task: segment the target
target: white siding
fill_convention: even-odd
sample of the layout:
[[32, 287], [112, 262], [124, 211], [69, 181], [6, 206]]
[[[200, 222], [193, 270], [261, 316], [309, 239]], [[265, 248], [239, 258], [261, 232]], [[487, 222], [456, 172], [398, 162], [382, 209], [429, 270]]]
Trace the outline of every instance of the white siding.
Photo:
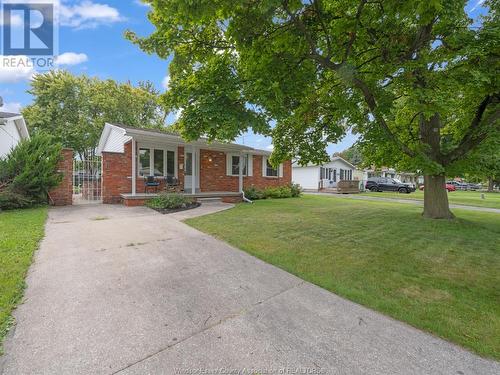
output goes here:
[[[320, 178], [320, 166], [309, 166], [304, 167], [294, 166], [292, 169], [292, 179], [294, 183], [298, 183], [305, 189], [318, 189]], [[333, 181], [333, 172], [332, 175], [332, 180], [324, 179], [323, 182], [323, 187], [336, 187], [339, 180], [340, 182], [340, 169], [346, 171], [351, 170], [354, 178], [354, 168], [349, 164], [340, 159], [336, 159], [321, 166], [322, 167], [328, 169], [336, 170], [336, 181]]]
[[313, 189], [317, 190], [319, 181], [319, 166], [308, 166], [306, 167], [292, 167], [292, 179], [293, 183], [299, 184], [302, 188], [307, 189]]
[[16, 126], [14, 121], [7, 121], [5, 125], [0, 124], [0, 158], [2, 158], [8, 154], [9, 154], [12, 149], [18, 144], [21, 139], [21, 135], [20, 135], [17, 127]]
[[124, 144], [128, 142], [132, 138], [125, 135], [125, 130], [117, 128], [112, 128], [109, 134], [103, 149], [104, 152], [119, 152], [124, 153]]

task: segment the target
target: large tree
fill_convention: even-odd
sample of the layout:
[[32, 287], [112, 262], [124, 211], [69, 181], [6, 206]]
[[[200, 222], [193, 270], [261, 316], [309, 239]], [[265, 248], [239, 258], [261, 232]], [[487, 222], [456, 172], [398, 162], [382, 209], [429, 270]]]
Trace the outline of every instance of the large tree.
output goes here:
[[348, 148], [340, 152], [334, 154], [333, 156], [339, 156], [346, 160], [352, 164], [360, 168], [365, 166], [364, 163], [364, 158], [361, 150], [359, 145], [356, 142], [355, 144]]
[[73, 148], [83, 159], [93, 155], [105, 122], [120, 123], [140, 127], [163, 127], [165, 120], [165, 112], [160, 104], [158, 93], [150, 82], [140, 83], [137, 88], [128, 83], [118, 83], [112, 80], [102, 80], [84, 75], [76, 76], [66, 71], [53, 71], [45, 74], [36, 75], [31, 82], [31, 87], [29, 91], [34, 97], [34, 103], [24, 108], [23, 113], [31, 132], [48, 132], [65, 146]]
[[425, 176], [424, 216], [434, 218], [452, 218], [444, 186], [446, 172], [478, 146], [492, 129], [499, 126], [498, 50], [500, 35], [498, 19], [499, 2], [491, 0], [483, 4], [489, 9], [487, 15], [477, 20], [470, 19], [465, 11], [466, 0], [306, 0], [220, 0], [216, 1], [146, 0], [152, 6], [148, 17], [156, 29], [149, 37], [140, 37], [129, 31], [126, 36], [148, 53], [155, 53], [164, 58], [173, 57], [170, 67], [170, 89], [163, 98], [169, 110], [184, 109], [177, 125], [184, 136], [191, 139], [203, 135], [213, 139], [233, 139], [249, 128], [273, 136], [273, 163], [295, 156], [303, 163], [328, 161], [325, 144], [339, 140], [349, 129], [361, 135], [361, 144], [372, 163], [421, 170]]

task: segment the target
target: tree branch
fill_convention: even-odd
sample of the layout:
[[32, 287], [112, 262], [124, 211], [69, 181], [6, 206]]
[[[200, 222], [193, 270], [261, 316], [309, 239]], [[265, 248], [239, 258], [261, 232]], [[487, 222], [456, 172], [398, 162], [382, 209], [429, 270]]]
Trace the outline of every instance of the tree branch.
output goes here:
[[362, 92], [366, 102], [372, 114], [377, 122], [382, 128], [388, 137], [390, 139], [398, 146], [403, 153], [410, 157], [416, 157], [415, 152], [413, 151], [396, 136], [390, 129], [384, 118], [377, 113], [377, 104], [375, 98], [373, 94], [369, 88], [363, 81], [358, 78], [354, 78], [353, 82], [357, 88], [359, 88]]
[[354, 29], [351, 33], [349, 41], [345, 52], [343, 61], [346, 61], [350, 54], [357, 35], [357, 30], [358, 26], [360, 23], [361, 14], [364, 6], [366, 4], [367, 0], [362, 0], [359, 5], [357, 9], [357, 12], [355, 18], [355, 22]]
[[488, 133], [486, 130], [488, 126], [497, 122], [500, 118], [500, 108], [497, 107], [490, 115], [486, 121], [482, 121], [484, 113], [490, 104], [498, 104], [499, 102], [500, 94], [495, 94], [486, 96], [477, 108], [476, 113], [467, 130], [459, 144], [455, 149], [444, 155], [444, 160], [445, 164], [450, 164], [459, 159], [476, 147], [487, 137]]

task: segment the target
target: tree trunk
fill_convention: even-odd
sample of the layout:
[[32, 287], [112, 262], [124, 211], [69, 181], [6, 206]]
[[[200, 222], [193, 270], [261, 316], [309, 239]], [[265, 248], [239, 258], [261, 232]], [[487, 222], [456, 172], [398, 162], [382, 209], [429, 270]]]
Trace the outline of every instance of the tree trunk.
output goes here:
[[493, 181], [493, 177], [488, 177], [488, 192], [493, 192], [494, 183]]
[[445, 188], [446, 181], [444, 175], [424, 175], [424, 207], [423, 216], [427, 218], [438, 219], [452, 219], [454, 216], [449, 208], [448, 194]]

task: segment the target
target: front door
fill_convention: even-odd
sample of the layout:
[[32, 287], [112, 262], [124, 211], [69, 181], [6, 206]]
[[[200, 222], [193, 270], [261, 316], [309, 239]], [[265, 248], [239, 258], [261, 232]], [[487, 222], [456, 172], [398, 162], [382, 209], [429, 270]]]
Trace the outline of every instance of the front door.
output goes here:
[[195, 172], [195, 189], [199, 189], [199, 153], [194, 153], [197, 157], [193, 158], [193, 152], [191, 151], [185, 151], [185, 171], [184, 188], [187, 193], [189, 193], [192, 187], [193, 181], [193, 169]]

